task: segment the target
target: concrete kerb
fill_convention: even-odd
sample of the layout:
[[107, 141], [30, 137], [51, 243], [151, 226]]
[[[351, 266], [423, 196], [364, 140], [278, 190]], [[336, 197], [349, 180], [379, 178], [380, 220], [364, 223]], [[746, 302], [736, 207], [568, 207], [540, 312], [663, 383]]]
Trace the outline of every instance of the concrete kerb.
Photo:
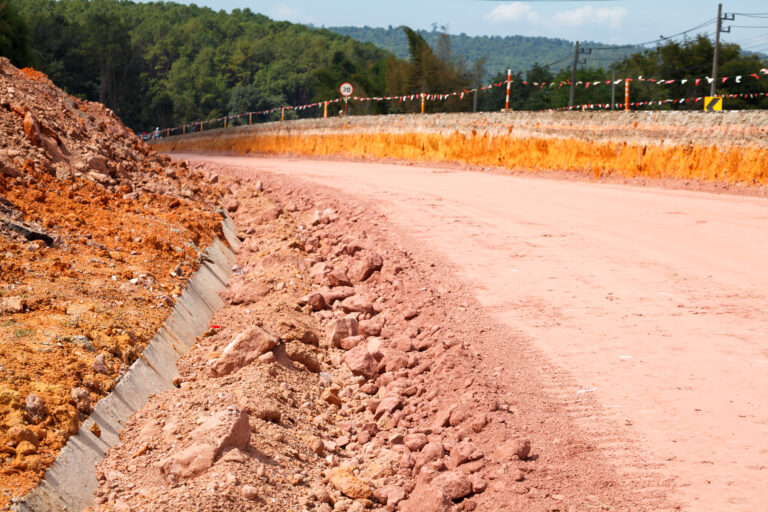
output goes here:
[[[79, 429], [77, 434], [69, 438], [53, 465], [47, 470], [43, 479], [22, 501], [15, 504], [12, 509], [18, 512], [64, 511], [69, 512], [79, 511], [91, 504], [98, 485], [95, 468], [108, 449], [118, 442], [120, 433], [131, 414], [143, 406], [151, 395], [170, 389], [178, 372], [175, 364], [178, 358], [192, 346], [195, 337], [205, 330], [211, 317], [223, 304], [217, 292], [225, 288], [232, 274], [231, 268], [235, 260], [234, 250], [239, 246], [234, 222], [227, 216], [222, 224], [224, 236], [230, 247], [217, 238], [204, 253], [203, 263], [197, 273], [193, 276], [163, 325], [138, 359], [109, 395], [98, 402], [90, 416]], [[97, 424], [101, 435], [96, 436], [91, 430]]]

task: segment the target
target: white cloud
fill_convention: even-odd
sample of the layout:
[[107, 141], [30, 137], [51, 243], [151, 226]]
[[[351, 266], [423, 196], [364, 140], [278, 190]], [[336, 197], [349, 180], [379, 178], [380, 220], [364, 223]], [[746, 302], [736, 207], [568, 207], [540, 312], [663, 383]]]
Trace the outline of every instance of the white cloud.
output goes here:
[[590, 5], [570, 10], [558, 11], [553, 17], [553, 22], [557, 25], [565, 25], [574, 27], [588, 25], [608, 25], [614, 28], [618, 27], [627, 14], [626, 8], [620, 7], [602, 7], [596, 8]]
[[313, 17], [297, 9], [286, 4], [276, 4], [270, 9], [269, 13], [270, 17], [276, 20], [281, 20], [290, 21], [296, 23], [313, 23]]
[[534, 24], [539, 22], [540, 16], [529, 4], [522, 2], [512, 2], [507, 4], [503, 4], [496, 7], [486, 15], [486, 19], [497, 22], [513, 21], [511, 22], [524, 21]]

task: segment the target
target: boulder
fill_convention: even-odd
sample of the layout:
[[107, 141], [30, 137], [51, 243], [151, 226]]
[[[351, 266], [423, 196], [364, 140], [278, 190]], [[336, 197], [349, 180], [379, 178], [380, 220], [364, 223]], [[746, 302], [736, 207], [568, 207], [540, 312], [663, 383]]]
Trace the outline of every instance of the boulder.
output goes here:
[[212, 375], [219, 377], [230, 374], [254, 361], [260, 356], [275, 347], [278, 341], [276, 337], [259, 327], [252, 327], [241, 333], [230, 343], [224, 349], [220, 357], [207, 362]]
[[370, 354], [364, 345], [360, 345], [345, 353], [343, 357], [343, 361], [354, 375], [360, 375], [368, 379], [374, 378], [378, 372], [378, 363], [374, 357]]
[[171, 485], [196, 476], [210, 468], [219, 454], [227, 448], [237, 448], [241, 450], [245, 450], [250, 440], [250, 428], [247, 414], [235, 408], [228, 408], [214, 415], [190, 433], [188, 438], [192, 443], [179, 452], [160, 461], [159, 467], [162, 474]]

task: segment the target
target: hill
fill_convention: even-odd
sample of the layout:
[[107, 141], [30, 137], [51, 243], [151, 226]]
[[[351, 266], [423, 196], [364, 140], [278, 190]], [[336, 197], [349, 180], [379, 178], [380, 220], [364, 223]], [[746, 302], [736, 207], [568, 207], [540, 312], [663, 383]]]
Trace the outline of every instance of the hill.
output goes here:
[[[477, 60], [487, 56], [485, 67], [485, 79], [510, 68], [515, 72], [524, 72], [532, 68], [534, 64], [550, 65], [552, 72], [571, 67], [573, 56], [573, 42], [557, 38], [518, 36], [470, 36], [463, 33], [450, 35], [451, 51], [454, 56], [464, 60], [470, 67]], [[346, 27], [329, 27], [333, 32], [350, 37], [362, 42], [367, 42], [390, 51], [399, 58], [408, 58], [409, 54], [408, 40], [402, 29], [390, 26], [386, 28], [362, 27]], [[595, 47], [613, 49], [582, 56], [587, 59], [587, 66], [605, 68], [613, 62], [621, 60], [639, 49], [635, 47], [618, 47], [587, 41], [581, 43], [584, 48]], [[417, 32], [424, 38], [431, 47], [436, 48], [441, 31], [418, 30]]]
[[222, 116], [227, 113], [263, 110], [288, 104], [302, 104], [338, 95], [338, 85], [346, 80], [354, 81], [357, 93], [368, 95], [382, 94], [384, 90], [384, 60], [391, 54], [368, 43], [362, 43], [330, 31], [284, 22], [277, 22], [246, 9], [229, 12], [167, 2], [139, 3], [122, 0], [13, 0], [29, 27], [32, 64], [45, 73], [60, 87], [81, 98], [98, 101], [113, 109], [129, 126], [144, 130]]

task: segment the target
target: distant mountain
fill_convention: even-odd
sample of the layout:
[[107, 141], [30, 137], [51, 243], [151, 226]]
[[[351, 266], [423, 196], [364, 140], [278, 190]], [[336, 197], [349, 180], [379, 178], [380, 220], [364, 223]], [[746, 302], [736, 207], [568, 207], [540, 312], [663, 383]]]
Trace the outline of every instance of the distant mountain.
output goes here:
[[[451, 49], [454, 56], [465, 59], [469, 68], [478, 59], [487, 56], [485, 71], [486, 79], [509, 69], [525, 72], [535, 64], [550, 65], [550, 69], [555, 72], [571, 66], [573, 58], [573, 48], [574, 42], [556, 38], [516, 36], [470, 36], [463, 33], [451, 36]], [[409, 58], [408, 41], [402, 29], [393, 27], [383, 28], [345, 26], [347, 27], [330, 27], [329, 30], [363, 42], [369, 42], [379, 47], [390, 51], [400, 58]], [[580, 42], [581, 48], [602, 48], [580, 57], [587, 60], [587, 66], [607, 68], [611, 63], [638, 51], [638, 47], [620, 47], [592, 42]], [[419, 30], [418, 33], [435, 49], [440, 31]]]

